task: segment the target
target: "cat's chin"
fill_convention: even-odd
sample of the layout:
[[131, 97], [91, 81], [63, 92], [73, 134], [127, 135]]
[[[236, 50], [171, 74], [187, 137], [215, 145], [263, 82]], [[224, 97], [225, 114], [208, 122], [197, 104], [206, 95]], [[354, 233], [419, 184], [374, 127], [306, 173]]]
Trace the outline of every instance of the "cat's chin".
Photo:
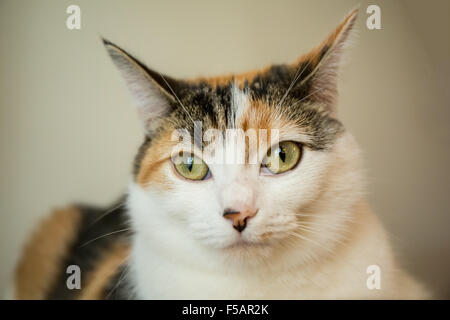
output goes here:
[[230, 266], [235, 266], [239, 268], [247, 267], [250, 268], [258, 268], [263, 263], [272, 257], [274, 253], [274, 245], [269, 241], [264, 241], [260, 242], [245, 240], [241, 238], [240, 239], [233, 242], [233, 243], [221, 248], [219, 251], [222, 258], [225, 263]]
[[261, 248], [266, 248], [270, 246], [271, 245], [267, 242], [255, 242], [242, 239], [240, 239], [229, 245], [224, 248], [225, 250], [242, 249]]
[[269, 241], [251, 241], [241, 238], [222, 248], [222, 251], [226, 254], [232, 255], [233, 256], [237, 255], [241, 257], [262, 256], [260, 255], [266, 256], [271, 253], [272, 245]]

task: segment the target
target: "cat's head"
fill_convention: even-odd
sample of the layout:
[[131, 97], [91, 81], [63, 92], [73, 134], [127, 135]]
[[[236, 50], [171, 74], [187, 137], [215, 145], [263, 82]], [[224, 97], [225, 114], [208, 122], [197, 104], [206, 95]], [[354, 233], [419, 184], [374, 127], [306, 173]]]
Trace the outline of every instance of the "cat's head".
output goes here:
[[348, 219], [348, 211], [359, 191], [358, 153], [351, 137], [337, 118], [337, 73], [342, 54], [356, 18], [355, 10], [318, 47], [291, 64], [269, 66], [261, 70], [229, 76], [188, 80], [177, 80], [153, 71], [112, 43], [105, 41], [105, 45], [137, 103], [138, 112], [146, 133], [146, 138], [135, 159], [134, 180], [130, 188], [129, 203], [131, 216], [136, 233], [147, 240], [147, 245], [175, 255], [180, 251], [187, 250], [195, 257], [195, 252], [205, 250], [234, 257], [269, 256], [280, 254], [292, 246], [301, 246], [304, 258], [327, 252], [343, 237]]

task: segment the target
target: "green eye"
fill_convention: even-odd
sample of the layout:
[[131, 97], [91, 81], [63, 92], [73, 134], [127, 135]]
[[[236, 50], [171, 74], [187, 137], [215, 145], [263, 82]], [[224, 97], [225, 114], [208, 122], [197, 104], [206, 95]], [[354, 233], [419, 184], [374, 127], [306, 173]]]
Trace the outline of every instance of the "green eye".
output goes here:
[[290, 170], [296, 166], [299, 161], [301, 157], [302, 150], [298, 143], [290, 141], [284, 141], [279, 143], [278, 147], [272, 147], [267, 153], [266, 157], [264, 158], [262, 166], [266, 168], [273, 174], [279, 174]]
[[207, 177], [209, 172], [209, 168], [203, 160], [196, 156], [192, 154], [187, 154], [189, 155], [179, 156], [174, 159], [174, 166], [177, 172], [182, 176], [187, 179], [192, 180], [203, 180]]

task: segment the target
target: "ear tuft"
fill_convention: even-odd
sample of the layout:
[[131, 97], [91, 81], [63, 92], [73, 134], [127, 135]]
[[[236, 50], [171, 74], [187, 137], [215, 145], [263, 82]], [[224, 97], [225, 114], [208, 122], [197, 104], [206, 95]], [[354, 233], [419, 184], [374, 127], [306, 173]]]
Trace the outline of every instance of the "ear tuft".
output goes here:
[[[149, 69], [135, 58], [119, 47], [106, 39], [102, 39], [104, 45], [109, 55], [116, 66], [119, 70], [130, 92], [136, 103], [139, 116], [146, 132], [150, 135], [158, 128], [161, 119], [171, 111], [171, 102], [173, 102], [173, 96], [167, 90], [168, 82], [161, 84], [160, 82], [165, 79], [162, 75]], [[170, 82], [175, 82], [171, 78]]]
[[337, 98], [338, 97], [337, 82], [339, 67], [342, 64], [343, 56], [349, 43], [349, 38], [357, 19], [358, 9], [355, 9], [347, 16], [327, 38], [323, 41], [321, 45], [309, 53], [299, 58], [294, 65], [296, 67], [304, 65], [310, 65], [312, 70], [307, 76], [303, 78], [300, 85], [308, 85], [308, 94], [312, 100], [325, 105], [333, 114], [336, 110]]

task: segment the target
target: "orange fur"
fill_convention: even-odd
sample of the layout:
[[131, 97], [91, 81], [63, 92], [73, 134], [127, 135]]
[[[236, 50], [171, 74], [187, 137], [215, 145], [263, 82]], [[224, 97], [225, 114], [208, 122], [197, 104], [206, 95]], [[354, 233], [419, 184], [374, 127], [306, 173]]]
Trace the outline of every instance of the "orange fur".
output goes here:
[[76, 238], [81, 216], [81, 213], [75, 208], [69, 207], [67, 208], [54, 211], [50, 217], [43, 221], [39, 228], [34, 234], [26, 245], [15, 273], [15, 297], [18, 299], [43, 299], [56, 279], [63, 259], [67, 253], [70, 246]]
[[176, 142], [171, 141], [172, 130], [167, 129], [165, 134], [161, 134], [160, 138], [154, 141], [151, 147], [146, 150], [143, 159], [141, 160], [140, 169], [137, 178], [137, 182], [144, 187], [150, 183], [155, 182], [159, 186], [170, 190], [170, 185], [162, 171], [165, 164], [170, 159], [170, 155], [167, 155], [167, 149], [169, 152], [176, 143]]
[[94, 269], [88, 276], [87, 283], [79, 297], [82, 300], [91, 300], [104, 299], [104, 290], [113, 276], [115, 275], [120, 267], [126, 260], [129, 254], [130, 249], [129, 246], [122, 244], [116, 244], [113, 248], [109, 250], [99, 262]]

